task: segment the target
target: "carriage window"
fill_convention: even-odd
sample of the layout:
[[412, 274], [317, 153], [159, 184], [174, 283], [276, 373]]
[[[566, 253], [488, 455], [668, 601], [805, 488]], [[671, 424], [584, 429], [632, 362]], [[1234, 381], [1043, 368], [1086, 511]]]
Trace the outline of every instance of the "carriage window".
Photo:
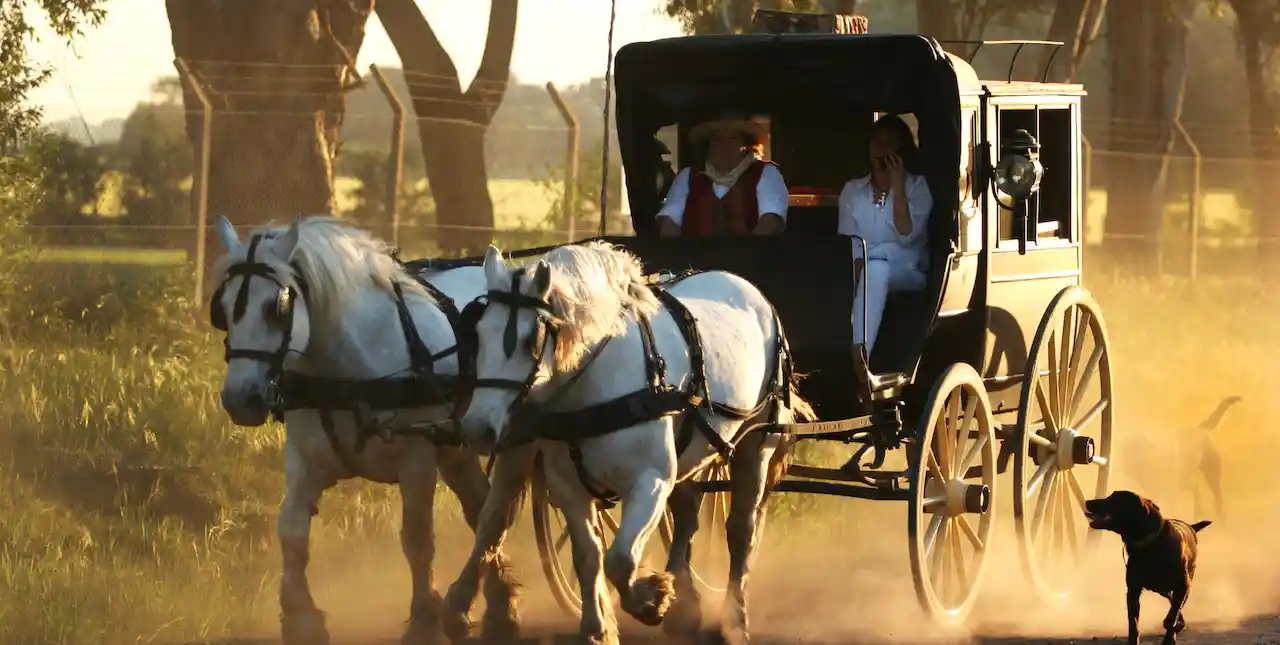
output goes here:
[[[1001, 107], [998, 114], [999, 132], [1002, 141], [1018, 129], [1024, 129], [1036, 136], [1041, 145], [1040, 160], [1045, 172], [1039, 190], [1027, 203], [1028, 215], [1037, 225], [1035, 234], [1030, 244], [1045, 243], [1055, 240], [1070, 240], [1072, 215], [1076, 199], [1074, 191], [1075, 168], [1072, 107], [1039, 107]], [[998, 207], [999, 242], [1008, 242], [1016, 240], [1013, 229], [1013, 212]], [[994, 152], [998, 161], [1000, 143], [996, 141]]]

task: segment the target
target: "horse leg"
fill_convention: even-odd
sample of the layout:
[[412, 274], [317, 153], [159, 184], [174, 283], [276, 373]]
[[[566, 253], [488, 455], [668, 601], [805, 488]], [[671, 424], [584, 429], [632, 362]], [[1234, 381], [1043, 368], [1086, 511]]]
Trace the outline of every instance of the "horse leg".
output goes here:
[[693, 581], [691, 570], [691, 539], [698, 529], [700, 508], [703, 495], [696, 481], [690, 479], [675, 485], [668, 499], [668, 506], [672, 515], [672, 529], [671, 544], [666, 571], [673, 575], [676, 595], [672, 606], [662, 624], [664, 633], [671, 638], [694, 638], [701, 626], [702, 615], [700, 594]]
[[[510, 640], [518, 637], [519, 627], [518, 594], [520, 586], [511, 573], [506, 557], [498, 547], [493, 553], [493, 557], [485, 561], [484, 591], [486, 606], [483, 622], [483, 635], [499, 640]], [[438, 451], [439, 471], [445, 483], [458, 496], [467, 524], [475, 532], [491, 486], [473, 453], [467, 450], [451, 447], [441, 447]], [[508, 512], [513, 521], [520, 514], [522, 497], [518, 495], [515, 508]]]
[[470, 629], [469, 612], [478, 592], [482, 573], [496, 555], [507, 532], [514, 523], [520, 506], [519, 498], [523, 495], [537, 449], [534, 443], [504, 452], [494, 460], [492, 480], [482, 508], [476, 521], [474, 545], [458, 577], [448, 590], [445, 597], [444, 630], [455, 644], [466, 638]]
[[564, 449], [558, 446], [556, 454], [547, 454], [547, 484], [552, 497], [564, 517], [570, 540], [574, 566], [578, 579], [582, 602], [580, 626], [580, 639], [586, 645], [619, 645], [618, 629], [604, 578], [603, 545], [602, 530], [594, 500], [582, 487]]
[[282, 553], [283, 567], [280, 594], [282, 640], [287, 645], [326, 645], [330, 642], [324, 615], [316, 606], [305, 575], [309, 560], [309, 541], [311, 521], [323, 492], [333, 483], [308, 471], [302, 457], [295, 447], [286, 442], [284, 454], [286, 489], [277, 520], [277, 531]]
[[412, 579], [412, 595], [409, 623], [402, 637], [403, 645], [435, 644], [441, 640], [440, 606], [442, 601], [433, 587], [433, 561], [435, 553], [434, 518], [434, 500], [437, 482], [435, 452], [431, 446], [424, 442], [415, 444], [407, 456], [399, 474], [402, 512], [401, 546], [410, 568]]
[[642, 623], [651, 626], [660, 625], [667, 612], [674, 594], [672, 573], [654, 572], [637, 580], [636, 571], [644, 547], [661, 520], [672, 488], [672, 474], [647, 467], [637, 478], [622, 500], [622, 515], [619, 530], [604, 558], [605, 574], [619, 592], [622, 608]]
[[710, 638], [713, 642], [744, 644], [748, 641], [748, 624], [746, 586], [752, 556], [763, 522], [771, 466], [777, 465], [779, 436], [761, 433], [749, 433], [740, 443], [730, 466], [732, 486], [729, 514], [726, 520], [726, 532], [729, 554], [729, 580], [722, 608], [719, 631]]

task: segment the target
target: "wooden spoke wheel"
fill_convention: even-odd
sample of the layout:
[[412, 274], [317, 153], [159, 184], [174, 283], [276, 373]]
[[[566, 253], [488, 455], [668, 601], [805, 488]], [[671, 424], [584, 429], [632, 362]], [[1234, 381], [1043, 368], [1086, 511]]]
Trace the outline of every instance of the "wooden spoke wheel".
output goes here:
[[1090, 529], [1084, 513], [1084, 501], [1107, 494], [1111, 463], [1113, 406], [1109, 341], [1099, 307], [1087, 290], [1074, 285], [1061, 291], [1052, 301], [1034, 337], [1025, 368], [1016, 429], [1020, 447], [1014, 463], [1014, 510], [1024, 568], [1039, 593], [1048, 601], [1065, 600], [1082, 580], [1081, 569], [1097, 544], [1098, 533]]
[[981, 377], [971, 366], [958, 362], [947, 369], [933, 388], [918, 426], [918, 445], [912, 447], [914, 454], [910, 484], [908, 531], [912, 571], [917, 595], [923, 609], [936, 619], [948, 623], [963, 622], [974, 605], [983, 577], [992, 534], [997, 450], [991, 406]]
[[[700, 510], [698, 531], [694, 536], [691, 547], [690, 567], [693, 580], [703, 593], [722, 594], [726, 591], [729, 569], [726, 523], [731, 497], [729, 492], [709, 492], [703, 494]], [[724, 481], [729, 479], [729, 467], [718, 460], [695, 478], [700, 481]], [[670, 512], [666, 512], [661, 529], [664, 534], [663, 538], [669, 549], [672, 528]], [[757, 548], [752, 554], [759, 553]]]
[[[579, 617], [581, 609], [580, 587], [573, 564], [571, 544], [562, 513], [552, 502], [544, 478], [542, 460], [540, 455], [535, 466], [531, 496], [535, 537], [543, 569], [557, 604], [569, 614]], [[694, 536], [691, 557], [692, 580], [704, 591], [723, 594], [728, 574], [727, 542], [725, 535], [725, 520], [728, 510], [729, 493], [718, 492], [704, 494], [700, 513], [698, 533]], [[665, 570], [672, 537], [671, 513], [665, 510], [658, 532], [660, 546], [652, 540], [646, 547], [640, 566], [658, 571]], [[603, 546], [607, 549], [619, 530], [620, 508], [598, 510], [598, 524], [604, 532]], [[727, 466], [712, 465], [698, 479], [728, 479]], [[616, 596], [616, 592], [609, 586], [610, 594]]]

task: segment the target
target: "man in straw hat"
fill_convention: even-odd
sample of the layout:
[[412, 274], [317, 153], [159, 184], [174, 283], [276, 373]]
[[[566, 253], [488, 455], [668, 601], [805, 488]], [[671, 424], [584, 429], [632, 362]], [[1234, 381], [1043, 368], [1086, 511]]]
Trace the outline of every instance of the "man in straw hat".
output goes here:
[[667, 236], [772, 234], [781, 232], [785, 227], [789, 195], [781, 174], [773, 163], [760, 158], [766, 133], [762, 125], [750, 119], [734, 116], [727, 116], [699, 124], [690, 131], [689, 137], [692, 144], [701, 148], [706, 163], [700, 168], [685, 167], [676, 176], [664, 203], [657, 214], [660, 235]]

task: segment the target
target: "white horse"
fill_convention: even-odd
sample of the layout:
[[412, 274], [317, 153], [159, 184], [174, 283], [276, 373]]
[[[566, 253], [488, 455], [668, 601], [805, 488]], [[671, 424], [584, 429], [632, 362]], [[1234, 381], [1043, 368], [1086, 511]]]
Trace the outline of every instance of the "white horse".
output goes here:
[[[389, 254], [387, 246], [365, 232], [329, 217], [312, 217], [287, 226], [257, 229], [242, 243], [230, 222], [220, 216], [216, 229], [226, 254], [213, 267], [221, 282], [211, 304], [212, 323], [227, 333], [227, 368], [221, 396], [224, 409], [238, 426], [260, 426], [281, 402], [285, 427], [284, 464], [286, 491], [276, 523], [284, 561], [280, 593], [282, 635], [287, 645], [328, 643], [323, 613], [315, 606], [306, 578], [311, 520], [323, 492], [343, 479], [357, 477], [400, 486], [403, 508], [401, 544], [412, 573], [413, 594], [404, 643], [437, 642], [442, 629], [465, 629], [466, 622], [441, 626], [440, 598], [433, 589], [433, 510], [438, 472], [460, 500], [467, 522], [474, 527], [490, 485], [473, 451], [436, 444], [427, 436], [394, 433], [367, 441], [367, 422], [352, 403], [367, 396], [386, 396], [413, 365], [400, 316], [402, 301], [427, 355], [416, 362], [429, 364], [433, 383], [443, 383], [459, 374], [453, 327], [432, 295]], [[486, 634], [513, 635], [517, 628], [516, 585], [506, 573], [501, 555], [488, 561], [484, 626]], [[451, 406], [409, 394], [385, 399], [400, 428], [449, 417]], [[476, 267], [435, 273], [431, 278], [442, 293], [466, 303], [484, 291], [483, 271]], [[290, 379], [303, 383], [289, 393]]]
[[[647, 353], [643, 320], [650, 320], [655, 351], [665, 363], [666, 383], [685, 391], [699, 381], [691, 368], [693, 354], [669, 302], [663, 304], [644, 282], [641, 265], [633, 255], [601, 242], [555, 248], [532, 268], [512, 269], [493, 246], [484, 261], [489, 303], [477, 321], [476, 388], [460, 424], [466, 442], [481, 452], [499, 450], [471, 558], [445, 598], [446, 611], [466, 612], [486, 554], [498, 547], [514, 516], [512, 508], [536, 450], [543, 450], [549, 487], [566, 520], [582, 595], [581, 634], [588, 643], [617, 643], [617, 628], [605, 588], [605, 577], [618, 591], [623, 609], [648, 625], [662, 624], [671, 636], [696, 636], [702, 618], [689, 569], [689, 543], [697, 526], [699, 496], [689, 479], [721, 454], [715, 443], [737, 443], [731, 458], [732, 500], [726, 526], [730, 555], [729, 584], [716, 637], [745, 639], [747, 626], [745, 584], [768, 493], [785, 468], [790, 442], [780, 434], [742, 431], [775, 415], [779, 423], [813, 419], [813, 411], [783, 376], [783, 333], [772, 307], [754, 285], [725, 271], [696, 274], [668, 288], [696, 319], [710, 400], [738, 411], [684, 408], [674, 416], [614, 419], [614, 426], [575, 436], [561, 432], [556, 440], [546, 440], [547, 424], [527, 425], [537, 414], [581, 410], [621, 398], [651, 385], [648, 369], [657, 364]], [[637, 560], [669, 500], [675, 525], [667, 572], [636, 578]], [[593, 507], [601, 489], [617, 492], [623, 503], [620, 531], [607, 553], [603, 553]], [[698, 415], [707, 422], [704, 433], [685, 434], [686, 424]], [[593, 427], [557, 422], [556, 427]], [[539, 441], [522, 444], [521, 436]]]

